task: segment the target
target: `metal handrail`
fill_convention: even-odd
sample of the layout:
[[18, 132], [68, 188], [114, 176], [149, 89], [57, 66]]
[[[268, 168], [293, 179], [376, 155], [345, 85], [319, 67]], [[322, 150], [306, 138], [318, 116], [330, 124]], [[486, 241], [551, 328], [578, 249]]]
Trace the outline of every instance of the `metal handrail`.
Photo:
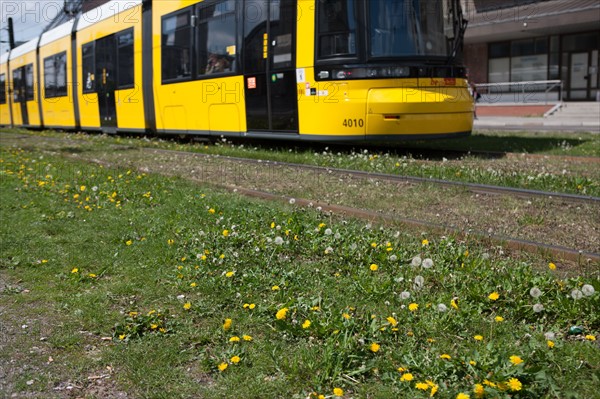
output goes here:
[[548, 103], [548, 93], [557, 87], [559, 88], [559, 102], [562, 102], [563, 94], [563, 80], [539, 80], [537, 81], [529, 81], [509, 82], [487, 83], [473, 83], [476, 89], [482, 88], [497, 87], [505, 87], [522, 86], [522, 93], [524, 97], [527, 86], [544, 85], [548, 86], [544, 93], [545, 103]]

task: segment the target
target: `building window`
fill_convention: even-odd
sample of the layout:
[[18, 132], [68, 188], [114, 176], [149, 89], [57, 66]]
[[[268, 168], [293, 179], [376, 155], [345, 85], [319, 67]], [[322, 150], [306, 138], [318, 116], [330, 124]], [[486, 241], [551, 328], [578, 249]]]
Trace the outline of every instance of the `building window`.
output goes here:
[[132, 88], [134, 85], [134, 35], [133, 28], [129, 29], [116, 35], [117, 46], [118, 52], [117, 56], [118, 60], [118, 81], [117, 86], [119, 89]]
[[0, 104], [6, 104], [7, 101], [6, 96], [6, 75], [4, 74], [0, 74]]
[[51, 56], [44, 59], [44, 97], [49, 98], [65, 96], [67, 95], [67, 78], [66, 80], [67, 72], [67, 57], [66, 52], [62, 52], [62, 53]]
[[91, 93], [95, 92], [95, 43], [94, 42], [82, 45], [82, 73], [83, 93]]
[[198, 75], [205, 75], [231, 72], [235, 70], [236, 50], [236, 31], [235, 0], [226, 0], [208, 6], [202, 7], [199, 13], [199, 19], [197, 29], [197, 40], [196, 49], [198, 64]]
[[193, 29], [191, 25], [191, 6], [183, 11], [163, 17], [162, 22], [162, 82], [172, 80], [187, 80], [191, 79], [192, 73], [192, 35]]
[[549, 37], [541, 37], [541, 38], [518, 40], [507, 42], [492, 43], [489, 47], [488, 78], [489, 83], [536, 81], [548, 79], [549, 59]]

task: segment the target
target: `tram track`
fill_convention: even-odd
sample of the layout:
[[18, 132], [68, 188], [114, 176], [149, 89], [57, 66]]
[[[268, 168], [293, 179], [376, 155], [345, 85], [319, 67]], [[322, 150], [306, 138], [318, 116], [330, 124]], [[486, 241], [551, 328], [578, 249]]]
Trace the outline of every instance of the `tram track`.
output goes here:
[[[574, 241], [567, 239], [548, 239], [552, 244], [530, 240], [528, 236], [514, 237], [512, 231], [497, 229], [486, 231], [487, 227], [455, 219], [424, 218], [425, 214], [418, 213], [411, 215], [405, 212], [398, 212], [392, 208], [380, 208], [370, 203], [357, 203], [325, 199], [316, 192], [303, 191], [289, 192], [284, 188], [279, 190], [266, 184], [261, 185], [255, 182], [223, 178], [215, 179], [215, 170], [227, 172], [227, 168], [234, 167], [233, 173], [240, 170], [255, 170], [259, 173], [266, 173], [274, 179], [303, 174], [315, 177], [327, 175], [327, 179], [347, 181], [349, 176], [368, 185], [368, 181], [383, 181], [391, 183], [391, 187], [404, 187], [408, 184], [429, 184], [449, 189], [454, 192], [471, 191], [475, 193], [510, 196], [551, 198], [553, 202], [558, 201], [557, 209], [575, 205], [561, 205], [573, 202], [586, 209], [591, 209], [595, 214], [600, 201], [598, 197], [585, 197], [569, 194], [555, 193], [428, 179], [310, 165], [260, 160], [236, 157], [203, 154], [194, 152], [147, 148], [120, 144], [110, 146], [109, 151], [103, 150], [66, 152], [45, 147], [39, 150], [75, 160], [100, 164], [106, 167], [129, 167], [144, 172], [179, 176], [218, 187], [244, 195], [269, 201], [289, 202], [293, 194], [296, 205], [319, 207], [324, 211], [386, 224], [399, 224], [418, 230], [425, 230], [459, 236], [515, 250], [541, 254], [547, 258], [568, 260], [575, 263], [600, 262], [600, 255], [595, 246], [575, 244], [584, 250], [569, 247]], [[171, 170], [171, 165], [188, 164], [187, 172]], [[203, 166], [210, 165], [214, 168], [216, 164], [222, 165], [207, 174], [202, 171]], [[61, 140], [66, 145], [73, 145], [77, 140]], [[591, 234], [597, 234], [597, 228], [593, 222]]]
[[191, 155], [198, 157], [225, 159], [230, 161], [241, 162], [251, 164], [258, 164], [278, 166], [307, 170], [325, 173], [334, 173], [370, 179], [376, 179], [399, 183], [428, 184], [433, 184], [445, 187], [457, 187], [466, 189], [474, 193], [493, 195], [512, 195], [522, 197], [531, 197], [552, 198], [572, 202], [600, 204], [600, 197], [588, 196], [567, 193], [551, 192], [537, 190], [464, 182], [431, 178], [426, 178], [402, 175], [396, 175], [350, 169], [335, 168], [323, 166], [254, 159], [226, 156], [218, 156], [193, 152], [159, 149], [153, 149], [143, 148], [144, 151], [151, 151], [168, 154]]

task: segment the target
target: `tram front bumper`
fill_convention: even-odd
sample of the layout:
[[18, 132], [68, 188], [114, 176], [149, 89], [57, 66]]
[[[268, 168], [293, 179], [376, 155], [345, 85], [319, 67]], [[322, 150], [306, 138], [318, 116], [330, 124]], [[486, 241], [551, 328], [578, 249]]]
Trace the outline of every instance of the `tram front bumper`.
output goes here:
[[374, 135], [438, 135], [470, 132], [473, 127], [473, 101], [466, 87], [409, 87], [407, 88], [381, 88], [369, 90], [367, 102], [367, 123], [366, 130], [367, 136]]

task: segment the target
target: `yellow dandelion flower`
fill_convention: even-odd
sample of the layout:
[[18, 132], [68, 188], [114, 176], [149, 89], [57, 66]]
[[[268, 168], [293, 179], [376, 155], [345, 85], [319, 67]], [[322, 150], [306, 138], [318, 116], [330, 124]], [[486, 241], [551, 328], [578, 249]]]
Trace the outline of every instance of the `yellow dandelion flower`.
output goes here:
[[475, 366], [477, 363], [476, 361], [470, 360], [469, 363], [471, 366]]
[[405, 381], [409, 382], [413, 380], [414, 378], [414, 376], [410, 373], [405, 373], [400, 377], [400, 381]]
[[72, 273], [74, 274], [79, 272], [79, 269], [78, 268], [74, 268], [71, 270], [71, 274]]
[[229, 340], [229, 342], [240, 342], [240, 338], [237, 336], [232, 336]]
[[376, 264], [371, 264], [370, 266], [370, 270], [373, 271], [377, 271], [378, 269], [378, 265]]
[[454, 299], [452, 299], [450, 303], [453, 308], [457, 310], [458, 310], [459, 306], [458, 308], [458, 301]]
[[409, 311], [414, 312], [418, 310], [419, 305], [416, 303], [410, 303], [408, 307]]
[[556, 265], [554, 263], [550, 262], [548, 265], [548, 267], [549, 269], [554, 271], [555, 269], [556, 271]]
[[585, 339], [591, 341], [596, 341], [596, 337], [593, 335], [587, 335], [586, 334]]
[[90, 278], [96, 278], [97, 276], [97, 275], [93, 273], [89, 273], [88, 276]]
[[236, 355], [236, 356], [231, 357], [230, 361], [235, 364], [239, 363], [241, 360], [241, 358], [240, 357]]
[[126, 240], [126, 245], [129, 246], [133, 244], [133, 241], [132, 240], [128, 240], [127, 242]]
[[155, 330], [156, 329], [158, 328], [158, 325], [156, 324], [151, 324], [151, 329]]
[[318, 227], [320, 229], [324, 228], [325, 226], [326, 228], [326, 224], [324, 223], [320, 223]]
[[515, 365], [519, 365], [519, 364], [523, 363], [523, 361], [521, 357], [515, 355], [511, 355], [513, 356], [510, 356], [510, 362]]
[[375, 353], [377, 353], [380, 349], [380, 345], [376, 343], [372, 343], [370, 347], [370, 350]]
[[168, 239], [167, 241], [168, 245], [172, 245], [174, 244], [174, 240], [172, 239]]
[[511, 378], [507, 381], [508, 387], [509, 387], [511, 391], [520, 391], [522, 388], [522, 383], [516, 378]]
[[226, 331], [227, 331], [231, 328], [232, 324], [232, 319], [228, 318], [224, 321], [223, 325], [223, 329]]
[[407, 369], [403, 367], [399, 367], [397, 370], [398, 372], [403, 373], [407, 371], [409, 369]]
[[475, 384], [473, 391], [475, 394], [477, 398], [479, 398], [483, 397], [485, 390], [484, 392], [484, 388], [482, 384]]
[[209, 214], [215, 214], [216, 211], [214, 210], [216, 209], [210, 208], [208, 211]]
[[555, 347], [555, 343], [553, 341], [549, 340], [547, 342], [548, 349], [549, 347], [550, 349]]
[[456, 397], [456, 399], [470, 399], [470, 395], [463, 393], [459, 393]]
[[119, 340], [121, 340], [125, 339], [126, 335], [124, 334], [119, 335]]
[[252, 310], [257, 306], [253, 303], [249, 305], [249, 309]]
[[81, 185], [80, 187], [80, 191], [86, 191], [86, 186], [85, 185]]
[[191, 308], [191, 304], [190, 302], [186, 302], [183, 306], [183, 307], [185, 310], [189, 310]]
[[477, 341], [481, 341], [483, 340], [483, 336], [479, 335], [475, 335], [474, 338]]
[[311, 325], [311, 321], [307, 319], [307, 321], [306, 319], [302, 325], [303, 330], [304, 329], [308, 329]]
[[371, 247], [374, 248], [378, 247], [377, 246], [377, 243], [373, 242], [372, 244], [371, 242]]
[[274, 223], [273, 221], [270, 225], [271, 230], [272, 229], [276, 227], [275, 221]]
[[219, 257], [220, 259], [224, 259], [225, 257], [224, 253], [223, 255], [222, 253]]
[[196, 288], [197, 284], [196, 282], [192, 282], [190, 285], [190, 287], [194, 288], [195, 286]]
[[351, 317], [351, 315], [347, 313], [343, 313], [342, 316], [344, 319], [349, 320]]
[[430, 393], [430, 397], [433, 397], [437, 392], [439, 388], [440, 387], [436, 384], [432, 386]]
[[493, 292], [488, 295], [489, 300], [496, 301], [499, 297], [500, 296], [498, 292]]
[[444, 354], [440, 355], [440, 358], [447, 360], [450, 360], [451, 358], [451, 356], [447, 354]]
[[242, 339], [245, 341], [249, 342], [253, 340], [253, 337], [249, 335], [243, 335]]
[[162, 333], [166, 333], [168, 331], [163, 327], [162, 327], [158, 330]]
[[234, 271], [230, 271], [226, 273], [226, 277], [229, 278], [233, 277], [235, 273]]
[[276, 318], [277, 320], [281, 320], [285, 319], [289, 310], [288, 308], [283, 308], [279, 310], [278, 310], [276, 314]]
[[496, 388], [497, 386], [498, 385], [486, 379], [484, 379], [483, 384], [493, 388]]
[[427, 391], [429, 389], [429, 385], [427, 383], [419, 382], [415, 384], [415, 388], [420, 390]]
[[495, 319], [496, 322], [503, 322], [504, 320], [505, 319], [501, 316], [496, 316]]
[[397, 321], [394, 317], [390, 316], [391, 317], [387, 317], [387, 319], [386, 319], [390, 325], [394, 326], [393, 327], [397, 326], [398, 322]]
[[429, 241], [427, 239], [423, 239], [422, 242], [422, 246], [427, 246], [429, 245]]
[[341, 397], [345, 394], [344, 393], [343, 389], [337, 387], [333, 389], [333, 395], [337, 397]]
[[219, 371], [223, 372], [224, 371], [227, 369], [228, 365], [227, 363], [223, 362], [224, 363], [220, 363], [218, 366]]
[[275, 285], [271, 287], [271, 290], [274, 291], [279, 291], [280, 289], [281, 288], [277, 285]]
[[230, 233], [229, 230], [225, 229], [226, 230], [223, 230], [222, 234], [224, 237], [228, 237]]

